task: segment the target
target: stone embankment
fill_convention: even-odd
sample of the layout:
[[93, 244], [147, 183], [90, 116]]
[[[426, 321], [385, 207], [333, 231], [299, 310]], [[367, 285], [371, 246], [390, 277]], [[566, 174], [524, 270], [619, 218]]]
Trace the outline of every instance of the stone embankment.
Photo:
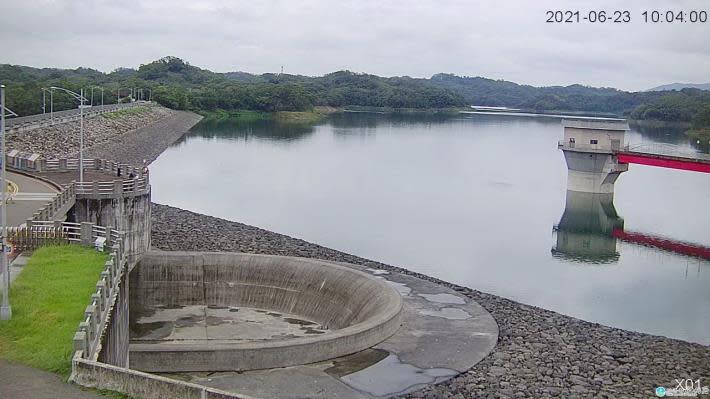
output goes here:
[[704, 385], [710, 385], [710, 348], [706, 346], [603, 326], [445, 282], [423, 275], [340, 252], [301, 240], [243, 224], [207, 216], [163, 205], [153, 204], [152, 237], [153, 247], [165, 250], [210, 251], [231, 251], [309, 257], [354, 263], [373, 268], [400, 272], [445, 285], [478, 302], [494, 316], [500, 328], [499, 342], [491, 354], [469, 371], [446, 382], [409, 394], [411, 398], [490, 398], [600, 397], [604, 398], [653, 397], [656, 386], [676, 387], [675, 379], [685, 378], [700, 379]]
[[[110, 144], [120, 143], [123, 145], [131, 141], [123, 137], [126, 133], [153, 124], [158, 121], [171, 119], [177, 112], [160, 106], [142, 106], [84, 119], [84, 147], [86, 154], [90, 152], [92, 148], [105, 147]], [[47, 157], [57, 158], [64, 157], [77, 157], [79, 150], [80, 127], [78, 122], [74, 121], [27, 131], [8, 134], [7, 145], [9, 149], [15, 149], [25, 152], [41, 154]]]
[[[114, 140], [99, 146], [95, 146], [87, 151], [88, 157], [114, 160], [131, 165], [140, 166], [144, 160], [152, 162], [167, 148], [177, 141], [193, 126], [203, 117], [192, 112], [167, 110], [170, 112], [168, 116], [141, 127], [124, 133], [118, 140]], [[164, 107], [159, 109], [166, 110]]]

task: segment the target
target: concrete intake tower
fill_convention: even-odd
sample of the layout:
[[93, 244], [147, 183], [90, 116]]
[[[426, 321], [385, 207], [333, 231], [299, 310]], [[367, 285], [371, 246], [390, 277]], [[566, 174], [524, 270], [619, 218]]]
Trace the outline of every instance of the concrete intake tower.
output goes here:
[[613, 194], [615, 181], [620, 174], [628, 170], [628, 164], [618, 162], [617, 154], [624, 142], [625, 132], [629, 130], [628, 123], [623, 120], [563, 120], [562, 124], [564, 128], [564, 139], [558, 143], [558, 148], [563, 151], [568, 168], [568, 178], [567, 187], [569, 191], [596, 193]]

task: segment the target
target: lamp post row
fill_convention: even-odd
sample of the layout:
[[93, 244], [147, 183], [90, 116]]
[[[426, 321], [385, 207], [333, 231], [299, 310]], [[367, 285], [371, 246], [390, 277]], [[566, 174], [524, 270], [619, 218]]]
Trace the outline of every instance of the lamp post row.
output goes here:
[[[5, 86], [0, 84], [0, 161], [2, 165], [0, 176], [1, 191], [0, 196], [0, 220], [2, 239], [0, 272], [2, 272], [2, 301], [0, 305], [0, 320], [9, 320], [12, 314], [9, 298], [9, 288], [10, 280], [7, 237], [7, 213], [6, 209], [7, 203], [6, 157], [5, 122], [6, 111], [11, 117], [19, 115], [5, 107]], [[53, 123], [53, 94], [55, 90], [64, 91], [79, 101], [80, 119], [79, 177], [79, 181], [83, 183], [84, 166], [83, 157], [83, 143], [84, 139], [83, 128], [83, 110], [86, 102], [85, 89], [81, 89], [79, 93], [60, 87], [52, 86], [48, 88], [42, 88], [42, 113], [46, 114], [46, 91], [50, 92], [50, 118]], [[131, 99], [135, 102], [135, 95], [140, 94], [143, 98], [143, 89], [131, 88]], [[101, 110], [104, 111], [104, 90], [101, 86]], [[91, 106], [93, 106], [93, 95], [94, 87], [91, 87]], [[117, 91], [117, 103], [120, 103], [120, 87]], [[152, 91], [149, 87], [149, 102], [152, 97]]]
[[[53, 123], [53, 97], [54, 89], [61, 89], [53, 86], [49, 88], [41, 88], [42, 92], [42, 113], [46, 115], [46, 92], [48, 91], [50, 95], [50, 118]], [[94, 89], [97, 88], [101, 91], [101, 111], [104, 111], [104, 87], [91, 86], [91, 91], [90, 100], [84, 100], [90, 102], [92, 107], [94, 104]], [[140, 100], [145, 98], [143, 89], [134, 88], [130, 88], [130, 97], [132, 101], [136, 101], [136, 96]], [[117, 91], [117, 99], [116, 103], [119, 104], [121, 99], [121, 87]], [[152, 89], [148, 87], [148, 101], [152, 101]]]

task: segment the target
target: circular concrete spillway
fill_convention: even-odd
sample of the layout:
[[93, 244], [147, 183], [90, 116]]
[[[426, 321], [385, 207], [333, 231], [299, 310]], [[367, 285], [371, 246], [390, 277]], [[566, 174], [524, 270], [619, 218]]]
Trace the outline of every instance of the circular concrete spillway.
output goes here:
[[144, 255], [130, 275], [130, 307], [131, 323], [130, 367], [141, 371], [160, 372], [248, 370], [282, 367], [318, 362], [357, 352], [372, 347], [395, 333], [401, 324], [402, 300], [399, 293], [383, 280], [350, 268], [312, 259], [235, 253], [208, 253], [151, 251]]

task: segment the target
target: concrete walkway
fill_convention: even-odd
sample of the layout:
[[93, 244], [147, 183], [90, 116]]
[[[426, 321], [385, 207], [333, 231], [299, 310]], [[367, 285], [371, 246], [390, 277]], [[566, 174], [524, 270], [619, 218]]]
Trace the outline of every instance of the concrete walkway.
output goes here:
[[57, 375], [0, 359], [0, 398], [7, 399], [103, 399], [107, 398], [92, 392], [82, 390], [77, 386], [66, 383]]
[[8, 172], [7, 175], [8, 180], [18, 187], [18, 192], [12, 196], [8, 203], [7, 217], [9, 226], [18, 226], [23, 223], [29, 218], [40, 208], [52, 200], [58, 190], [50, 184], [24, 175]]

